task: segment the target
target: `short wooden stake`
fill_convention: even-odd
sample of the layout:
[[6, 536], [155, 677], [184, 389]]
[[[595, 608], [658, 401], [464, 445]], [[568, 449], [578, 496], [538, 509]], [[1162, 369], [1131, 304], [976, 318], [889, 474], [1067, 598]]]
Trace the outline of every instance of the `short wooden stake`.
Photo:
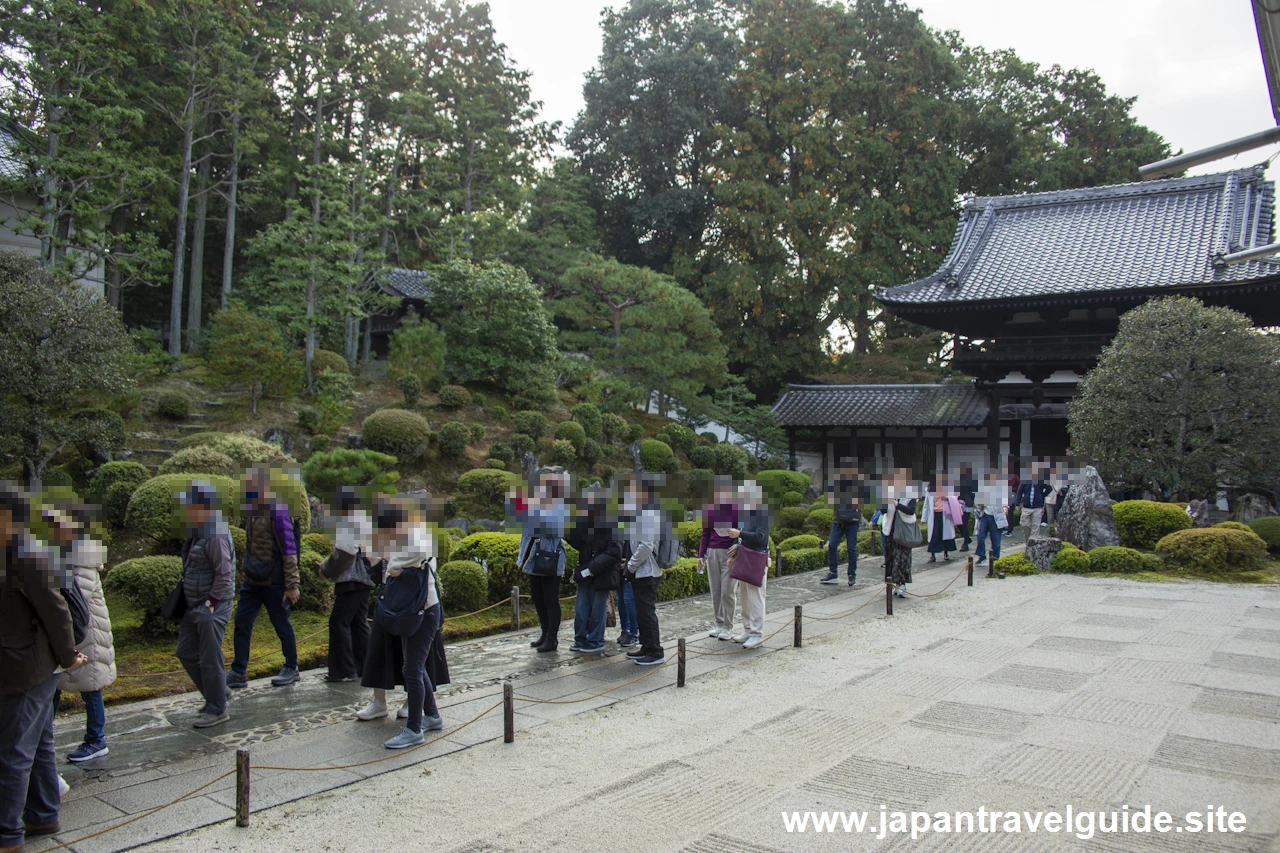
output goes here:
[[236, 827], [248, 827], [250, 814], [250, 753], [248, 749], [241, 748], [236, 751]]
[[504, 743], [514, 743], [514, 689], [512, 683], [506, 682], [503, 688], [504, 739]]
[[681, 688], [686, 687], [686, 642], [685, 638], [679, 638], [678, 643], [677, 678], [676, 687]]
[[893, 616], [893, 594], [894, 584], [891, 582], [886, 582], [886, 615]]
[[511, 630], [515, 631], [520, 629], [520, 588], [517, 586], [512, 588], [510, 601], [511, 605]]
[[972, 556], [969, 556], [967, 563], [967, 585], [971, 588], [973, 585], [973, 575], [974, 561]]
[[796, 604], [794, 610], [794, 624], [793, 647], [798, 648], [802, 647], [802, 605]]

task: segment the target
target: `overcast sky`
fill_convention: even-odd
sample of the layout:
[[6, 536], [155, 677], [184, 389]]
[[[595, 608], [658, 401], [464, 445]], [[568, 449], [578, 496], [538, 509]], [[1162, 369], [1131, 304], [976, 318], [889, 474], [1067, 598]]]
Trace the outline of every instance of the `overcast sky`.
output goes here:
[[[958, 29], [966, 42], [992, 49], [1013, 47], [1021, 57], [1040, 63], [1095, 69], [1113, 94], [1139, 97], [1135, 107], [1137, 119], [1164, 136], [1174, 149], [1192, 150], [1274, 126], [1250, 0], [935, 0], [913, 0], [926, 22], [935, 29]], [[534, 97], [544, 103], [544, 118], [569, 126], [582, 106], [582, 76], [595, 65], [601, 45], [600, 12], [623, 3], [592, 0], [489, 0], [496, 31], [517, 65], [532, 72], [531, 84]], [[1259, 162], [1278, 150], [1276, 145], [1194, 170], [1200, 174]]]

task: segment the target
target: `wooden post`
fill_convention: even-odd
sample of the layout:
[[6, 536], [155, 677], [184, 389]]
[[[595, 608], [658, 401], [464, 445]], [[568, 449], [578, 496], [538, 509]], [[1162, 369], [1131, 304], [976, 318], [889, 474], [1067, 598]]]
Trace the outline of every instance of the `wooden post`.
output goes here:
[[886, 615], [891, 616], [893, 615], [893, 583], [886, 581]]
[[504, 739], [504, 743], [514, 743], [514, 690], [511, 682], [505, 682], [503, 689]]
[[970, 556], [967, 561], [967, 585], [971, 588], [973, 585], [973, 576], [974, 560], [972, 556]]
[[682, 688], [686, 686], [686, 642], [685, 638], [678, 638], [678, 648], [677, 687]]
[[802, 605], [796, 604], [794, 610], [794, 624], [793, 647], [798, 648], [802, 647]]
[[520, 629], [520, 588], [516, 586], [512, 588], [510, 601], [511, 607], [511, 630], [516, 631]]
[[250, 753], [248, 749], [241, 748], [236, 751], [236, 826], [241, 827], [248, 827], [250, 811]]

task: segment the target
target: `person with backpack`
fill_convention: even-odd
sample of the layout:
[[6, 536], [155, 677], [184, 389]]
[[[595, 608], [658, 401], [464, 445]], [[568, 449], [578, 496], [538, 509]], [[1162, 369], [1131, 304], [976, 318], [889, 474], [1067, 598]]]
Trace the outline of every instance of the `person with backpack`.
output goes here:
[[828, 543], [829, 572], [820, 582], [832, 586], [839, 581], [838, 560], [838, 548], [842, 539], [846, 542], [848, 561], [848, 585], [852, 587], [856, 584], [858, 553], [858, 534], [862, 518], [859, 495], [853, 466], [843, 467], [834, 481], [829, 485], [827, 500], [833, 511], [833, 516]]
[[56, 554], [29, 534], [30, 508], [26, 494], [10, 484], [0, 484], [0, 539], [5, 551], [0, 566], [0, 852], [21, 853], [26, 838], [58, 833], [61, 796], [53, 742], [53, 697], [64, 671], [72, 671], [88, 662], [84, 654], [77, 651], [69, 605], [56, 584], [61, 571]]
[[334, 601], [329, 620], [329, 641], [327, 682], [341, 683], [354, 681], [361, 676], [367, 652], [370, 629], [368, 621], [369, 594], [374, 585], [369, 573], [370, 565], [369, 557], [373, 528], [369, 515], [360, 505], [359, 491], [351, 487], [344, 487], [337, 493], [336, 508], [339, 514], [335, 524], [334, 549], [317, 567], [318, 573], [334, 582]]
[[228, 526], [217, 507], [218, 497], [212, 485], [197, 480], [179, 498], [187, 525], [187, 532], [182, 548], [181, 600], [185, 606], [179, 620], [176, 656], [206, 701], [193, 725], [197, 728], [208, 728], [228, 722], [225, 665], [223, 646], [225, 631], [231, 615], [235, 572], [235, 549]]
[[574, 577], [577, 587], [574, 623], [575, 642], [569, 650], [586, 654], [598, 654], [603, 652], [608, 593], [619, 588], [623, 547], [617, 535], [617, 525], [608, 516], [604, 494], [596, 485], [584, 491], [577, 514], [577, 520], [569, 534], [568, 541], [578, 552], [578, 566]]
[[55, 715], [63, 691], [80, 693], [85, 706], [86, 724], [84, 742], [66, 756], [69, 762], [80, 763], [108, 754], [105, 735], [105, 710], [102, 691], [116, 680], [113, 637], [109, 613], [102, 588], [101, 575], [108, 554], [102, 543], [87, 534], [91, 518], [88, 508], [78, 504], [46, 512], [56, 544], [63, 550], [63, 558], [88, 609], [88, 618], [83, 639], [77, 643], [77, 649], [88, 659], [86, 664], [70, 672], [64, 672], [54, 699]]
[[[738, 577], [742, 602], [743, 633], [733, 640], [749, 650], [762, 644], [766, 605], [765, 591], [769, 559], [770, 533], [770, 521], [767, 508], [764, 504], [762, 491], [756, 482], [748, 481], [739, 488], [738, 493], [741, 506], [741, 526], [728, 531], [736, 540], [733, 575]], [[753, 577], [747, 564], [749, 560], [754, 562], [758, 570]]]
[[635, 601], [640, 643], [638, 648], [626, 655], [641, 666], [661, 665], [667, 658], [660, 639], [660, 628], [657, 613], [657, 587], [663, 572], [659, 559], [665, 525], [652, 481], [637, 478], [632, 482], [626, 510], [633, 519], [628, 527], [627, 536], [630, 546], [630, 555], [624, 570], [631, 579]]
[[291, 609], [301, 595], [298, 559], [301, 533], [286, 503], [276, 498], [271, 489], [269, 468], [257, 467], [248, 472], [245, 483], [245, 514], [246, 552], [244, 556], [244, 581], [240, 587], [234, 622], [234, 658], [227, 676], [227, 686], [236, 690], [248, 685], [247, 672], [253, 627], [260, 610], [265, 606], [281, 645], [284, 662], [282, 669], [270, 682], [272, 686], [286, 686], [299, 681], [296, 639], [291, 622]]
[[[387, 646], [398, 645], [403, 663], [402, 674], [407, 694], [406, 723], [399, 733], [384, 743], [387, 749], [402, 749], [425, 743], [424, 731], [442, 731], [444, 724], [434, 696], [435, 687], [428, 671], [428, 662], [435, 648], [441, 645], [440, 630], [444, 621], [434, 561], [434, 544], [431, 532], [424, 520], [410, 518], [407, 508], [394, 502], [387, 502], [377, 511], [371, 549], [385, 578], [378, 596], [373, 617], [382, 660], [386, 659]], [[382, 700], [385, 715], [385, 692]]]
[[698, 556], [698, 572], [707, 572], [716, 626], [708, 636], [721, 640], [732, 640], [736, 603], [736, 584], [730, 577], [728, 554], [734, 540], [728, 535], [729, 529], [738, 527], [739, 508], [735, 502], [732, 481], [727, 477], [716, 477], [714, 503], [702, 507], [702, 528]]
[[908, 488], [908, 476], [904, 468], [894, 473], [891, 483], [891, 492], [886, 502], [886, 510], [881, 520], [881, 525], [885, 538], [885, 581], [893, 585], [893, 596], [906, 599], [905, 585], [912, 580], [913, 549], [923, 541], [916, 512], [918, 499], [912, 498], [908, 500], [903, 497]]
[[567, 554], [563, 543], [568, 521], [568, 509], [564, 501], [565, 485], [563, 474], [556, 470], [541, 473], [535, 494], [527, 497], [513, 492], [509, 497], [509, 507], [522, 532], [516, 564], [528, 578], [530, 593], [540, 622], [540, 635], [531, 645], [539, 653], [557, 652], [558, 634], [562, 616], [559, 591], [566, 564]]

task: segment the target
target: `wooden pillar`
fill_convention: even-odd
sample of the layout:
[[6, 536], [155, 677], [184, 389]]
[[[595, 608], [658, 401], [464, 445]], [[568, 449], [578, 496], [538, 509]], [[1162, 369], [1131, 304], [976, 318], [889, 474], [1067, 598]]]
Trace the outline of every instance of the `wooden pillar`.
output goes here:
[[922, 480], [926, 479], [923, 467], [924, 460], [923, 449], [923, 429], [918, 426], [915, 430], [914, 447], [913, 476], [913, 480]]
[[1000, 396], [997, 390], [993, 388], [987, 393], [989, 409], [987, 421], [989, 460], [990, 466], [1000, 474], [1004, 474], [1000, 458], [1001, 431], [1000, 410]]

